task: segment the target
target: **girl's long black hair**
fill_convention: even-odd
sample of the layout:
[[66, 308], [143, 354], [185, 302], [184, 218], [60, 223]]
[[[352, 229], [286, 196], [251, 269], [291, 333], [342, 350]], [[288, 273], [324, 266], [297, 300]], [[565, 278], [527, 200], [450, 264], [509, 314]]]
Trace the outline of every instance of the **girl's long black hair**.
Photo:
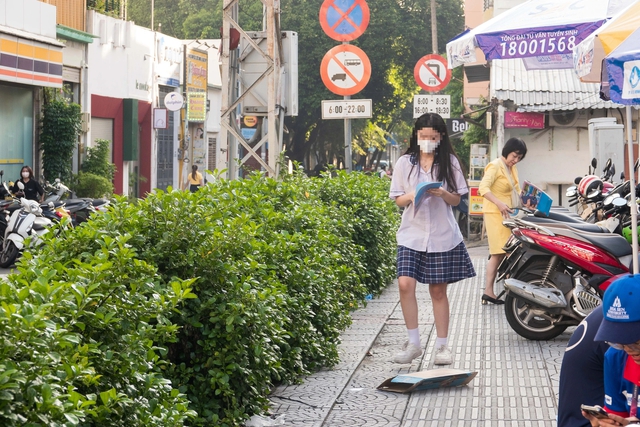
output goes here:
[[419, 117], [415, 122], [410, 141], [409, 149], [404, 153], [410, 155], [410, 160], [413, 165], [409, 173], [410, 176], [415, 166], [419, 164], [420, 149], [417, 139], [417, 131], [424, 128], [431, 128], [440, 133], [441, 137], [440, 143], [434, 153], [434, 163], [432, 168], [437, 165], [437, 177], [438, 181], [446, 182], [448, 190], [454, 193], [458, 190], [456, 185], [454, 169], [451, 164], [451, 154], [455, 157], [461, 165], [458, 157], [449, 139], [448, 133], [445, 121], [438, 114], [432, 113], [426, 113]]

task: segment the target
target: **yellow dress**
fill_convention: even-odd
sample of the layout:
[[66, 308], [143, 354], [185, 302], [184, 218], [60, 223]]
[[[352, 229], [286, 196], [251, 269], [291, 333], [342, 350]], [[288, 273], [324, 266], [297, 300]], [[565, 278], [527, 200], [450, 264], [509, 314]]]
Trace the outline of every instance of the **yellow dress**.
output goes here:
[[[483, 196], [490, 192], [501, 201], [511, 207], [512, 202], [511, 198], [512, 190], [512, 186], [508, 177], [505, 173], [505, 169], [500, 164], [503, 158], [499, 157], [486, 166], [483, 178], [478, 189], [479, 194]], [[511, 230], [502, 224], [503, 218], [497, 206], [485, 198], [483, 205], [483, 214], [485, 226], [489, 243], [490, 254], [501, 254], [505, 253], [503, 247], [511, 234]], [[515, 166], [511, 168], [512, 179], [519, 195], [521, 191], [519, 184], [518, 173]]]

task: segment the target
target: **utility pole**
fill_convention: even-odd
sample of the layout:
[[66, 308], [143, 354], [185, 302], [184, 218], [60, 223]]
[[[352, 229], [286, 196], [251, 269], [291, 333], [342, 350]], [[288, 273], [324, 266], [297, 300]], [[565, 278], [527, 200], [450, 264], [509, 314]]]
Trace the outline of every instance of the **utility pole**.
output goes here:
[[[227, 169], [228, 179], [237, 179], [237, 163], [242, 164], [251, 158], [257, 161], [270, 177], [278, 177], [278, 164], [282, 147], [282, 131], [284, 119], [281, 96], [283, 54], [282, 49], [282, 37], [280, 29], [280, 0], [260, 0], [263, 4], [264, 41], [266, 41], [266, 48], [259, 46], [259, 40], [242, 29], [238, 22], [237, 13], [239, 0], [223, 0], [223, 23], [221, 53], [222, 98], [221, 103], [221, 128], [217, 147], [218, 169]], [[263, 105], [254, 107], [248, 115], [261, 116], [266, 123], [267, 133], [252, 147], [242, 135], [237, 123], [237, 109], [250, 96], [260, 99], [259, 86], [263, 80], [267, 85], [267, 96]], [[238, 76], [243, 58], [253, 51], [258, 52], [266, 64], [266, 70], [251, 84], [238, 84]], [[231, 29], [236, 29], [247, 47], [240, 54], [230, 51]], [[258, 150], [268, 149], [268, 158], [266, 162]], [[239, 156], [237, 143], [248, 153], [243, 157]], [[223, 160], [226, 156], [226, 166]]]
[[438, 54], [437, 28], [436, 9], [436, 0], [431, 0], [431, 22], [432, 44], [432, 54]]

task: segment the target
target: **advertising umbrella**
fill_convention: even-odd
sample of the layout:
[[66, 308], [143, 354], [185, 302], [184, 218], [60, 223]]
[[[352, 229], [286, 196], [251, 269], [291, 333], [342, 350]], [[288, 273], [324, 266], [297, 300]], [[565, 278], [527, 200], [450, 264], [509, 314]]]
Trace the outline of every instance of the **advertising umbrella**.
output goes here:
[[447, 44], [447, 53], [450, 69], [463, 64], [476, 62], [475, 49], [479, 47], [484, 53], [487, 60], [519, 58], [524, 58], [527, 69], [554, 68], [573, 68], [573, 51], [576, 46], [629, 3], [622, 4], [617, 0], [561, 0], [553, 2], [546, 0], [530, 0], [504, 12], [473, 29], [462, 33]]
[[[618, 47], [605, 57], [602, 67], [602, 83], [604, 87], [608, 87], [608, 97], [614, 102], [626, 105], [626, 116], [625, 123], [626, 127], [631, 189], [631, 201], [636, 200], [633, 166], [632, 122], [631, 105], [640, 105], [640, 30], [636, 30], [623, 41]], [[638, 273], [637, 207], [637, 203], [631, 203], [632, 224], [633, 270], [634, 274]]]
[[582, 82], [601, 82], [601, 66], [603, 59], [615, 49], [635, 31], [640, 27], [640, 2], [634, 2], [612, 18], [575, 47], [574, 58], [575, 69]]

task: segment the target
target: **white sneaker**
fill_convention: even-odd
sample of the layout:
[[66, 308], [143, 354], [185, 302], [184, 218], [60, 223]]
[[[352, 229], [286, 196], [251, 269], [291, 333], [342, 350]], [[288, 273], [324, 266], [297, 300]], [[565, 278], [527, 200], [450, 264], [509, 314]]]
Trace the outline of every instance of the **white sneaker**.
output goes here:
[[422, 355], [423, 350], [419, 347], [412, 343], [409, 343], [409, 341], [406, 341], [403, 346], [401, 351], [394, 356], [393, 362], [401, 364], [411, 363], [413, 359], [414, 359]]
[[434, 364], [437, 365], [448, 365], [452, 364], [453, 360], [452, 351], [445, 345], [443, 345], [436, 349]]

